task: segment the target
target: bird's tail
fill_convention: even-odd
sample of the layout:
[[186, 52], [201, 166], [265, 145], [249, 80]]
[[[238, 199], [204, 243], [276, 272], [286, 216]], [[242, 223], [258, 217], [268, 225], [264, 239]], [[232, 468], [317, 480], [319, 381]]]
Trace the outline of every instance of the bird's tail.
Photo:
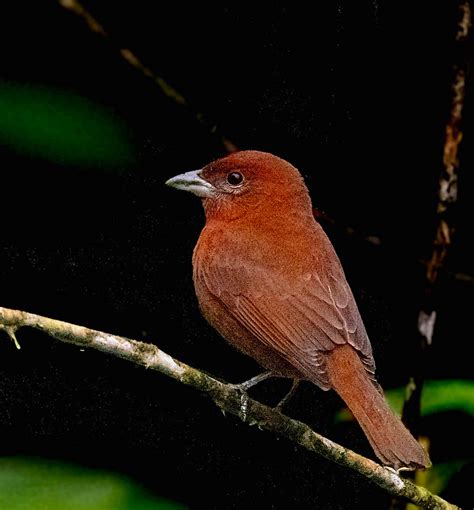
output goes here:
[[431, 463], [427, 453], [411, 434], [401, 421], [390, 409], [378, 384], [370, 378], [357, 352], [348, 345], [337, 347], [327, 357], [327, 369], [331, 385], [343, 399], [361, 426], [376, 454], [383, 464], [395, 469], [406, 468], [412, 469], [429, 467]]

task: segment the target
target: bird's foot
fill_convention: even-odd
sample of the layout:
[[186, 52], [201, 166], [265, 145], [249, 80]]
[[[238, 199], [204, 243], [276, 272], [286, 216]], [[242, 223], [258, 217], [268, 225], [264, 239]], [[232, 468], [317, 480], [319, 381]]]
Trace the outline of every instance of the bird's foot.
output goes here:
[[296, 392], [299, 385], [300, 381], [299, 379], [293, 379], [292, 385], [289, 391], [288, 392], [280, 401], [274, 408], [274, 410], [281, 413], [284, 407], [294, 395]]
[[247, 413], [249, 397], [247, 393], [244, 391], [241, 396], [240, 402], [240, 406], [239, 415], [242, 421], [246, 423], [247, 417]]
[[246, 391], [261, 382], [267, 379], [276, 376], [271, 371], [267, 371], [260, 374], [242, 383], [236, 384], [228, 384], [229, 387], [241, 391], [240, 404], [240, 410], [239, 415], [241, 419], [245, 422], [247, 418], [247, 413], [249, 397]]
[[383, 467], [392, 473], [398, 475], [396, 476], [400, 476], [402, 472], [410, 472], [414, 470], [416, 468], [410, 467], [401, 467], [397, 469], [394, 468], [390, 466], [384, 465]]

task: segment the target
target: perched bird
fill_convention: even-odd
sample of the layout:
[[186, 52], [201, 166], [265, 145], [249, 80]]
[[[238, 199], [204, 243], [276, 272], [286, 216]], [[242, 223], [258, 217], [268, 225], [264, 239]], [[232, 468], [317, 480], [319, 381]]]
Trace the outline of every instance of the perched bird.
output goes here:
[[301, 175], [291, 164], [271, 154], [255, 151], [241, 151], [213, 162], [202, 169], [185, 173], [166, 181], [169, 186], [192, 192], [203, 200], [206, 222], [193, 253], [193, 278], [198, 301], [204, 317], [230, 344], [251, 357], [276, 376], [310, 381], [324, 390], [333, 389], [341, 396], [361, 426], [377, 456], [384, 465], [394, 468], [422, 468], [431, 465], [428, 455], [389, 407], [375, 378], [375, 365], [368, 336], [340, 262], [331, 243], [318, 223], [314, 219], [310, 197]]

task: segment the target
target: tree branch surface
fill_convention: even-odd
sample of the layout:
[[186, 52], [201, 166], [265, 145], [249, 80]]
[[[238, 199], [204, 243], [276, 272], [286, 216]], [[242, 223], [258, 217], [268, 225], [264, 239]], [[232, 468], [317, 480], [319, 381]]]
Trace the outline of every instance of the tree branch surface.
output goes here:
[[22, 311], [0, 307], [0, 329], [5, 331], [16, 342], [16, 331], [23, 327], [29, 327], [39, 330], [60, 341], [76, 345], [82, 348], [93, 348], [157, 371], [182, 383], [205, 393], [223, 410], [237, 416], [246, 423], [277, 434], [290, 440], [334, 462], [357, 472], [381, 487], [393, 496], [404, 498], [424, 508], [431, 510], [454, 510], [458, 508], [423, 488], [403, 479], [396, 473], [316, 433], [310, 427], [248, 397], [246, 393], [214, 378], [201, 371], [175, 359], [154, 345], [99, 331]]

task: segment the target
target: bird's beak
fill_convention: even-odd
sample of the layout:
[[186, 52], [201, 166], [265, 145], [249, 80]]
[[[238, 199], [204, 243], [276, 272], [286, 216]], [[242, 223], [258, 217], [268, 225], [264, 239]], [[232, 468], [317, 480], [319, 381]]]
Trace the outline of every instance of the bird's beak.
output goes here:
[[191, 171], [173, 177], [165, 182], [166, 185], [181, 190], [188, 191], [202, 198], [210, 198], [216, 190], [214, 186], [200, 176], [201, 169], [197, 170]]

